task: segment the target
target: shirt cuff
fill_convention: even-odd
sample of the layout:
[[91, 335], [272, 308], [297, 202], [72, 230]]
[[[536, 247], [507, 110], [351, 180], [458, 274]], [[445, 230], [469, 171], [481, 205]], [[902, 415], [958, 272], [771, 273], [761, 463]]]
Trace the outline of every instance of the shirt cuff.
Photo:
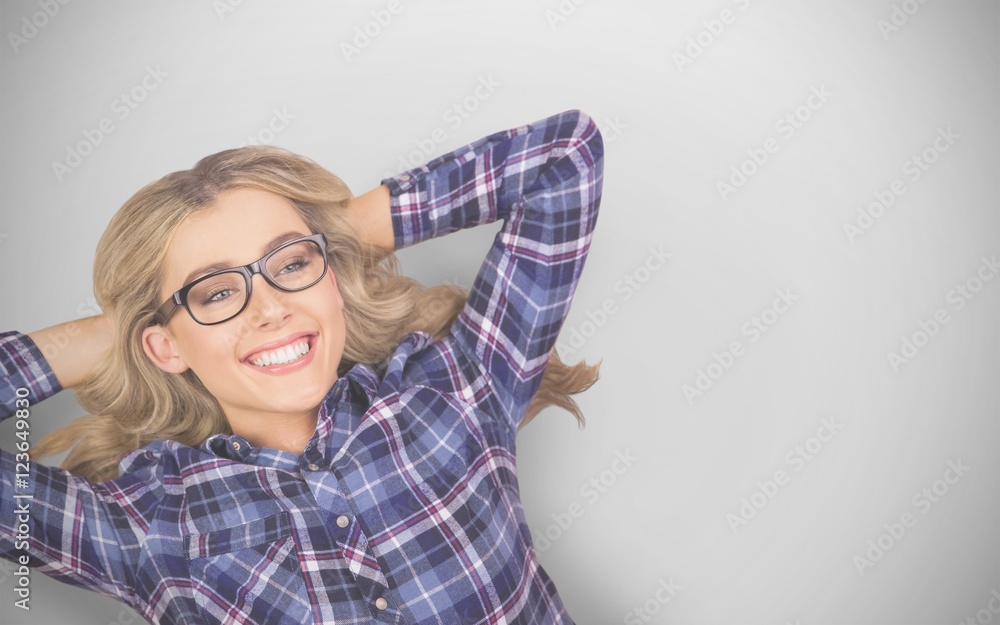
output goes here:
[[399, 250], [416, 244], [433, 237], [433, 224], [430, 216], [426, 210], [422, 210], [424, 179], [428, 171], [427, 166], [421, 166], [380, 181], [390, 190], [390, 207], [394, 236], [394, 249]]
[[27, 334], [17, 331], [0, 332], [0, 372], [3, 376], [3, 382], [0, 386], [1, 412], [6, 412], [5, 407], [14, 405], [18, 388], [27, 388], [29, 403], [33, 405], [63, 390], [61, 385], [39, 347]]

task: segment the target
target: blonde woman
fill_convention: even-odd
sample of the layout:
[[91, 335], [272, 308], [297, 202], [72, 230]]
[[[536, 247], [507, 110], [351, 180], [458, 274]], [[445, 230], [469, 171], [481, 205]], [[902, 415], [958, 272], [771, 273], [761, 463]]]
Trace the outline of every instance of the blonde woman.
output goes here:
[[[538, 563], [519, 497], [514, 445], [518, 429], [547, 405], [558, 405], [583, 418], [571, 396], [596, 382], [599, 364], [566, 366], [553, 350], [585, 262], [600, 203], [603, 177], [603, 141], [594, 120], [579, 110], [572, 110], [497, 132], [391, 178], [356, 198], [339, 178], [306, 158], [275, 147], [256, 146], [223, 151], [141, 188], [114, 216], [97, 246], [94, 292], [104, 314], [75, 322], [72, 344], [45, 357], [40, 348], [66, 327], [0, 333], [0, 418], [30, 418], [30, 407], [69, 387], [89, 414], [48, 435], [28, 454], [20, 441], [7, 441], [0, 462], [0, 556], [126, 603], [153, 623], [571, 623], [554, 584]], [[447, 285], [428, 289], [400, 274], [394, 251], [432, 238], [503, 219], [470, 291]], [[38, 464], [33, 459], [70, 450], [60, 469]], [[15, 478], [30, 463], [29, 480]]]

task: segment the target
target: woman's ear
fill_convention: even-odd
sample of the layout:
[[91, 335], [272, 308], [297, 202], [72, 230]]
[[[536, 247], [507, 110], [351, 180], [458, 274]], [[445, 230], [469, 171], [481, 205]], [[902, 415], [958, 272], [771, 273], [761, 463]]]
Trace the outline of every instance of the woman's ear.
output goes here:
[[190, 368], [179, 353], [174, 340], [162, 326], [156, 325], [144, 329], [142, 335], [142, 346], [148, 358], [160, 369], [169, 373], [182, 373]]

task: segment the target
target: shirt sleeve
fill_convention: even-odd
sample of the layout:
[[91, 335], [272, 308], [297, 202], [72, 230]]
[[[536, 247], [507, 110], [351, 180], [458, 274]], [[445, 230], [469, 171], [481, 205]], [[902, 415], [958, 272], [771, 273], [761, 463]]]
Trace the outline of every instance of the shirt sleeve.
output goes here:
[[[0, 385], [0, 422], [14, 415], [16, 400], [23, 397], [29, 404], [33, 406], [63, 390], [60, 383], [38, 347], [28, 335], [17, 331], [0, 332], [0, 374], [2, 378]], [[18, 389], [23, 389], [19, 396]]]
[[61, 469], [44, 465], [29, 459], [27, 453], [36, 438], [31, 413], [35, 404], [62, 389], [31, 337], [18, 332], [0, 333], [0, 420], [12, 416], [25, 425], [16, 427], [14, 438], [5, 437], [0, 452], [0, 558], [12, 561], [18, 567], [27, 559], [27, 566], [57, 579], [133, 604], [134, 573], [130, 564], [138, 555], [141, 538], [158, 501], [160, 474], [154, 454], [148, 453], [136, 458], [128, 474], [122, 478], [101, 483], [94, 483]]
[[486, 255], [471, 288], [469, 297], [447, 336], [482, 369], [509, 424], [516, 429], [537, 389], [568, 311], [586, 259], [601, 200], [603, 177], [603, 139], [595, 122], [583, 111], [573, 109], [524, 125], [496, 132], [419, 166], [381, 181], [390, 189], [390, 203], [396, 250], [462, 229], [503, 220], [503, 224]]

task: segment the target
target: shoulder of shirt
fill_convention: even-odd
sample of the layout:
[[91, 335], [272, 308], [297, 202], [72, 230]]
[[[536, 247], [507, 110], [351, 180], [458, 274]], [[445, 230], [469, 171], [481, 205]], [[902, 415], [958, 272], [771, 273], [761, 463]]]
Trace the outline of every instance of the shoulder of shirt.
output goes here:
[[423, 331], [414, 331], [402, 337], [396, 348], [386, 359], [374, 366], [357, 365], [347, 374], [367, 395], [370, 403], [412, 387], [428, 387], [442, 393], [454, 395], [467, 402], [473, 403], [472, 389], [482, 383], [482, 372], [454, 342], [445, 338], [435, 341], [430, 333]]
[[424, 351], [434, 344], [432, 335], [425, 331], [414, 331], [403, 336], [391, 354], [375, 366], [362, 365], [356, 366], [347, 375], [357, 383], [368, 396], [369, 400], [373, 402], [379, 397], [397, 391], [406, 386], [409, 380], [412, 367], [408, 367], [415, 356]]
[[143, 447], [128, 452], [122, 456], [119, 462], [119, 474], [123, 476], [140, 472], [156, 471], [158, 473], [162, 472], [163, 456], [176, 457], [186, 448], [197, 452], [198, 450], [177, 441], [166, 439], [158, 439], [148, 443]]
[[415, 389], [428, 389], [439, 394], [448, 396], [461, 403], [495, 416], [501, 414], [502, 408], [496, 400], [492, 379], [472, 354], [468, 353], [461, 343], [448, 336], [436, 341], [426, 332], [416, 332], [404, 337], [396, 351], [387, 360], [388, 364], [376, 397], [385, 398], [395, 393], [402, 394]]
[[144, 446], [126, 453], [119, 459], [119, 479], [129, 477], [150, 483], [159, 482], [178, 482], [190, 467], [198, 466], [205, 467], [207, 463], [232, 461], [221, 458], [200, 447], [191, 446], [171, 439], [158, 439], [148, 443]]

